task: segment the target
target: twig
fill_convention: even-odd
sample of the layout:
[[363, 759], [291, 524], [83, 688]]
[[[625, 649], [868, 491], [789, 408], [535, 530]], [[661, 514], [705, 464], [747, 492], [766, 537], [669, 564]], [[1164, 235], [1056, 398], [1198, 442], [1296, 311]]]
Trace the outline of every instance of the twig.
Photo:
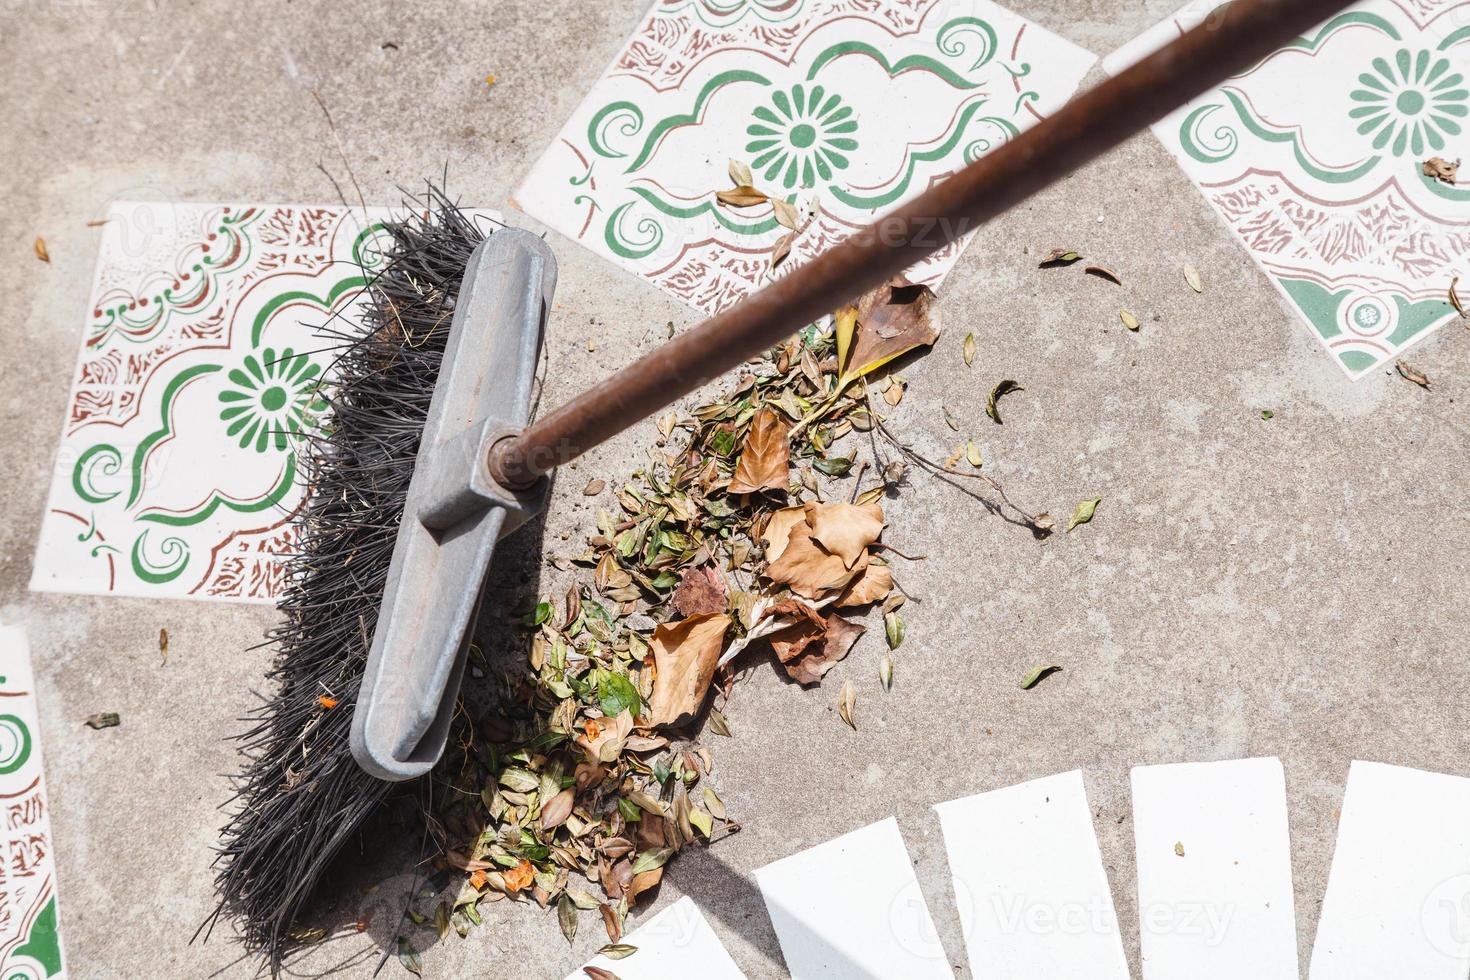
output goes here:
[[855, 503], [861, 489], [861, 480], [869, 464], [865, 458], [860, 464], [854, 480], [852, 492], [850, 498], [849, 503]]
[[313, 89], [312, 94], [324, 115], [330, 132], [359, 199], [365, 218], [367, 211], [365, 199], [351, 166], [341, 139], [326, 105], [318, 91]]
[[[1045, 533], [1046, 529], [1039, 526], [1037, 517], [1022, 509], [1010, 500], [1001, 484], [986, 474], [953, 471], [936, 461], [924, 456], [904, 443], [888, 429], [873, 406], [871, 392], [864, 379], [864, 397], [876, 431], [904, 456], [924, 470], [986, 504], [991, 511], [1012, 523], [1017, 523], [1030, 529], [1035, 533]], [[952, 481], [952, 476], [983, 481], [998, 495], [1002, 503], [1023, 519], [1018, 521], [1006, 516], [1001, 505], [982, 496], [971, 493]]]

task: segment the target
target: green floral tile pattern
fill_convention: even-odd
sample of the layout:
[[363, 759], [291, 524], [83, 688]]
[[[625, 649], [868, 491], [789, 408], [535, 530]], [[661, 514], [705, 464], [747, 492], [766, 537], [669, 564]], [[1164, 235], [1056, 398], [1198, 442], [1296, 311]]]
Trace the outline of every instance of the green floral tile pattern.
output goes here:
[[273, 602], [283, 586], [284, 557], [294, 546], [293, 518], [303, 497], [298, 451], [328, 408], [321, 373], [331, 354], [317, 333], [335, 314], [351, 315], [363, 286], [378, 261], [378, 223], [389, 212], [282, 206], [117, 203], [104, 226], [92, 297], [31, 583], [37, 590]]
[[0, 806], [5, 817], [0, 823], [0, 976], [7, 980], [64, 980], [66, 974], [60, 933], [56, 889], [57, 879], [47, 793], [39, 738], [40, 729], [28, 647], [24, 630], [18, 627], [0, 627]]
[[[1430, 156], [1460, 157], [1470, 124], [1470, 0], [1366, 0], [1355, 5], [1155, 125], [1154, 131], [1343, 372], [1353, 380], [1385, 365], [1456, 316], [1447, 296], [1456, 277], [1470, 277], [1470, 189], [1425, 178], [1421, 163]], [[1216, 12], [1217, 3], [1196, 1], [1104, 61], [1105, 69], [1115, 73]]]
[[[675, 0], [656, 4], [517, 191], [515, 203], [552, 227], [705, 312], [716, 312], [832, 245], [1063, 105], [1096, 58], [988, 0]], [[713, 195], [731, 184], [727, 171], [731, 159], [750, 165], [759, 188], [813, 216], [776, 274], [767, 260], [773, 246], [785, 233], [769, 205], [744, 209], [721, 208]], [[954, 243], [912, 270], [912, 277], [935, 285], [957, 258], [964, 244]]]

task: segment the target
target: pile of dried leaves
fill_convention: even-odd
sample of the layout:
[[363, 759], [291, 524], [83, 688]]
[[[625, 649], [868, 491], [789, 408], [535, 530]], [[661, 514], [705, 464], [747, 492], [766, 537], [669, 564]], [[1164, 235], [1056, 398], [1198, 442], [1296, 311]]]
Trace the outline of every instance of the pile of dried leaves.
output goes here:
[[[904, 480], [908, 464], [896, 459], [863, 485], [867, 465], [837, 447], [853, 432], [888, 437], [899, 458], [909, 453], [886, 430], [864, 376], [939, 336], [931, 290], [898, 278], [837, 315], [830, 336], [811, 327], [755, 365], [725, 395], [684, 417], [672, 413], [658, 422], [661, 438], [648, 463], [614, 491], [618, 512], [601, 510], [586, 552], [560, 565], [585, 568], [561, 601], [542, 600], [525, 614], [530, 657], [518, 670], [496, 670], [476, 648], [471, 665], [504, 697], [472, 723], [463, 711], [456, 735], [458, 759], [442, 769], [434, 831], [446, 865], [465, 874], [457, 897], [413, 918], [466, 933], [481, 902], [511, 899], [556, 906], [565, 936], [575, 936], [581, 911], [597, 911], [613, 956], [631, 953], [620, 941], [627, 911], [660, 880], [669, 859], [685, 846], [708, 844], [738, 830], [708, 778], [714, 761], [696, 733], [730, 734], [723, 715], [709, 703], [712, 688], [728, 698], [734, 674], [723, 666], [743, 651], [772, 651], [793, 681], [814, 685], [851, 650], [866, 627], [859, 616], [881, 609], [889, 650], [903, 643], [902, 599], [881, 537], [886, 523], [881, 501]], [[853, 727], [854, 693], [846, 683], [838, 701], [842, 719]], [[885, 654], [879, 679], [890, 685], [893, 665]], [[834, 498], [835, 482], [850, 477], [850, 490]]]

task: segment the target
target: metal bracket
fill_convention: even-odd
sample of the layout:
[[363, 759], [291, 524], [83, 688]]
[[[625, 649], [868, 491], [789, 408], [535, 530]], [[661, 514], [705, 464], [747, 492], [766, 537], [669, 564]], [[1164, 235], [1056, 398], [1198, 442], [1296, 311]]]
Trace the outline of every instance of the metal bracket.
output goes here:
[[494, 480], [487, 465], [492, 446], [526, 425], [542, 333], [551, 307], [558, 269], [552, 252], [540, 238], [523, 230], [505, 229], [494, 232], [471, 256], [459, 296], [409, 489], [351, 729], [351, 748], [358, 765], [377, 778], [396, 782], [426, 774], [441, 757], [462, 678], [472, 626], [496, 542], [543, 508], [547, 486], [545, 478], [523, 492], [503, 487]]

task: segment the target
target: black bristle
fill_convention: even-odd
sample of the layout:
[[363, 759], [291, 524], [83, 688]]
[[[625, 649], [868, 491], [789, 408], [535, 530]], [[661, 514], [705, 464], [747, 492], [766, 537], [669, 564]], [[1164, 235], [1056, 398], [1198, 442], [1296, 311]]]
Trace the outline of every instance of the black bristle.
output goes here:
[[358, 323], [333, 322], [323, 332], [339, 353], [324, 382], [330, 411], [321, 430], [302, 447], [310, 491], [301, 522], [299, 552], [291, 558], [288, 584], [279, 605], [284, 621], [269, 634], [277, 654], [270, 676], [275, 694], [247, 719], [251, 727], [240, 737], [248, 760], [236, 781], [232, 815], [223, 831], [216, 880], [220, 914], [236, 921], [246, 947], [263, 955], [275, 973], [294, 944], [292, 927], [331, 861], [392, 787], [364, 773], [351, 757], [349, 731], [410, 479], [439, 370], [456, 300], [470, 255], [488, 233], [432, 186], [423, 198], [409, 203], [409, 217], [387, 223], [386, 261], [368, 289], [368, 300]]

